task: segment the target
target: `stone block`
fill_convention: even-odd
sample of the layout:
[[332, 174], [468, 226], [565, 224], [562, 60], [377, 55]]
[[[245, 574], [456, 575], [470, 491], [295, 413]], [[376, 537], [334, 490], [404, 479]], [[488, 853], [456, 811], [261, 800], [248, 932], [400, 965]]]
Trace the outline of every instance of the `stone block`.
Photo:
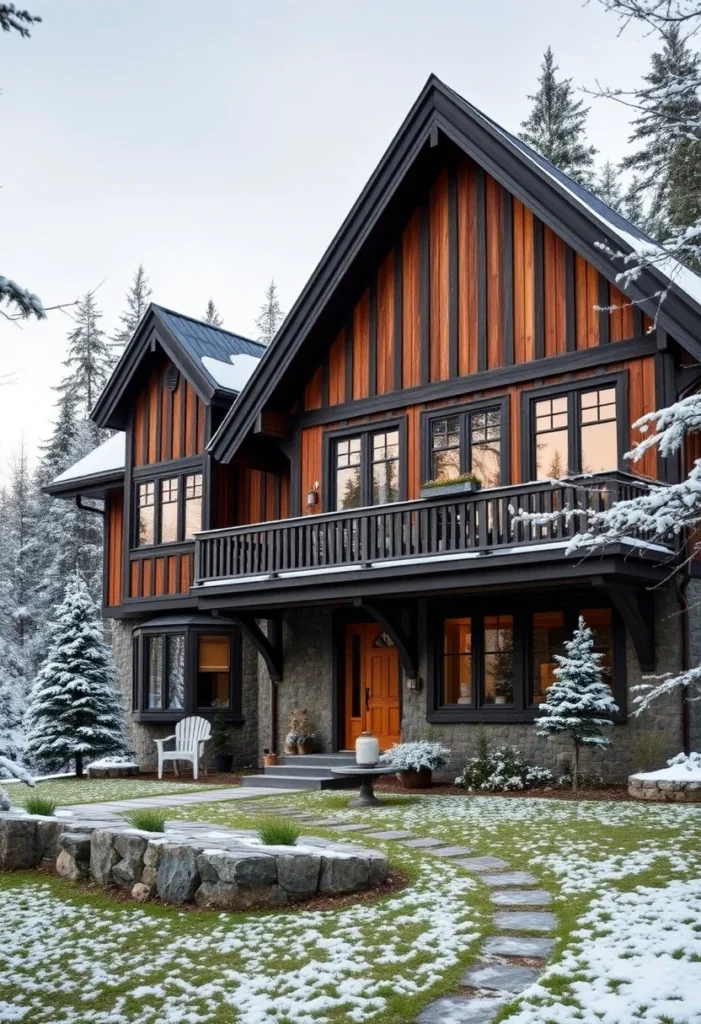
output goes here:
[[368, 878], [368, 887], [380, 886], [386, 879], [389, 871], [389, 865], [387, 857], [379, 851], [373, 851], [365, 850], [364, 855], [368, 862], [369, 873]]
[[321, 857], [313, 854], [281, 854], [276, 857], [278, 884], [293, 898], [309, 896], [315, 893], [318, 888], [321, 863]]
[[162, 852], [157, 871], [157, 891], [160, 898], [168, 902], [180, 903], [192, 900], [200, 884], [200, 877], [197, 864], [197, 849], [191, 846], [169, 845]]
[[115, 834], [107, 829], [98, 829], [93, 834], [91, 838], [90, 867], [90, 875], [94, 881], [103, 884], [110, 884], [112, 880], [112, 868], [121, 859], [114, 845]]
[[83, 834], [70, 832], [64, 832], [59, 839], [59, 846], [61, 851], [67, 853], [76, 860], [84, 864], [87, 870], [90, 861], [91, 849], [91, 839]]
[[83, 860], [77, 860], [68, 850], [61, 850], [56, 858], [55, 867], [56, 873], [60, 876], [70, 880], [79, 880], [88, 877], [88, 862]]
[[36, 818], [28, 818], [8, 816], [0, 819], [0, 870], [23, 870], [36, 868], [41, 858], [37, 829], [38, 823]]
[[253, 888], [225, 882], [203, 882], [196, 891], [194, 899], [197, 904], [204, 907], [235, 911], [261, 907], [281, 906], [289, 903], [289, 897], [287, 891], [277, 884]]
[[148, 845], [148, 840], [145, 836], [127, 833], [117, 835], [114, 843], [115, 849], [121, 858], [114, 866], [112, 870], [112, 877], [116, 883], [125, 887], [131, 887], [142, 879], [144, 855]]
[[361, 890], [368, 887], [370, 874], [369, 861], [365, 857], [353, 856], [336, 857], [321, 852], [321, 869], [319, 881], [319, 892], [331, 894], [341, 894]]
[[49, 819], [37, 820], [37, 837], [41, 859], [48, 859], [54, 862], [60, 851], [59, 839], [65, 830], [70, 827], [66, 823]]
[[273, 884], [277, 879], [276, 858], [266, 853], [243, 851], [216, 851], [203, 852], [198, 859], [199, 868], [204, 881], [219, 881], [255, 887]]
[[141, 882], [152, 890], [155, 890], [157, 886], [157, 868], [153, 867], [145, 867], [142, 873]]

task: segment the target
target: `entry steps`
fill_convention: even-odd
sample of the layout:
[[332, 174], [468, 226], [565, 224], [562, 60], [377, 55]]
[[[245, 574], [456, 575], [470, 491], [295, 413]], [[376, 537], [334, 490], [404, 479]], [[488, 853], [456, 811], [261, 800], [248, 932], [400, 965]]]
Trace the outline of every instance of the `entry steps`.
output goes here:
[[333, 774], [330, 769], [334, 767], [353, 766], [357, 763], [353, 752], [341, 752], [339, 753], [279, 756], [277, 766], [264, 767], [264, 774], [244, 777], [244, 786], [249, 787], [261, 787], [281, 789], [297, 789], [316, 790], [339, 789], [357, 786], [357, 782]]

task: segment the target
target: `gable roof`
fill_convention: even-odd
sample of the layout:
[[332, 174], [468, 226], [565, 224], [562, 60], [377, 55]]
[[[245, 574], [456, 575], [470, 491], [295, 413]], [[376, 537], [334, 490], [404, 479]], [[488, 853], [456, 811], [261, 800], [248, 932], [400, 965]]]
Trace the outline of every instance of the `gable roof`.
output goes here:
[[232, 402], [245, 385], [266, 350], [265, 345], [151, 302], [142, 318], [97, 402], [91, 417], [99, 426], [124, 429], [126, 414], [124, 399], [144, 356], [158, 344], [193, 386], [203, 400], [208, 403], [217, 397]]
[[[397, 209], [410, 191], [410, 179], [431, 164], [429, 155], [441, 134], [461, 149], [612, 282], [619, 269], [601, 249], [601, 242], [626, 254], [656, 245], [652, 240], [599, 200], [432, 75], [310, 278], [262, 360], [258, 370], [227, 415], [208, 447], [219, 461], [229, 461], [254, 424], [256, 417], [275, 393], [306, 340], [330, 327], [327, 311], [339, 294], [351, 292], [354, 267], [371, 251], [372, 239], [386, 238], [388, 223], [397, 217]], [[693, 355], [701, 361], [701, 278], [669, 258], [663, 265], [643, 270], [637, 280], [622, 290]], [[669, 295], [658, 311], [654, 294], [669, 287]]]
[[88, 491], [99, 491], [108, 485], [118, 483], [123, 480], [125, 468], [125, 433], [118, 431], [97, 447], [57, 476], [43, 489], [49, 494], [70, 496]]

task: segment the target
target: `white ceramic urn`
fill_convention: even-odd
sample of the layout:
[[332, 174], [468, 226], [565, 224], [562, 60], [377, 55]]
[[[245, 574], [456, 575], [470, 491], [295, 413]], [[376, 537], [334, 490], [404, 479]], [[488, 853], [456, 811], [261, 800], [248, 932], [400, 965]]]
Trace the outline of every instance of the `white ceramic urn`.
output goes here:
[[357, 739], [355, 744], [356, 752], [356, 762], [358, 766], [367, 768], [376, 766], [379, 756], [379, 742], [371, 733], [366, 731], [361, 733]]

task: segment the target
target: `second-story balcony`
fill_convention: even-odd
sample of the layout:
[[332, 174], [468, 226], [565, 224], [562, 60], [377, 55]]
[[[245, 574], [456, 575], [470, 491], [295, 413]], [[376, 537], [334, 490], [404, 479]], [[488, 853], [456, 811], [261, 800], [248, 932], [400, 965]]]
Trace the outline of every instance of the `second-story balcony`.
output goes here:
[[[204, 596], [212, 588], [236, 591], [274, 587], [308, 586], [310, 582], [357, 579], [382, 576], [454, 570], [495, 555], [509, 556], [528, 566], [555, 559], [564, 560], [572, 538], [586, 527], [586, 511], [608, 509], [615, 502], [646, 493], [652, 485], [639, 477], [617, 472], [553, 482], [543, 481], [445, 497], [435, 497], [228, 528], [199, 534], [196, 540], [195, 590]], [[666, 563], [674, 558], [674, 544], [651, 543], [642, 534], [614, 547], [616, 556], [641, 556], [648, 565]], [[551, 516], [548, 522], [526, 521], [519, 517], [520, 510], [544, 515], [577, 509], [579, 514]], [[582, 561], [582, 555], [569, 556], [569, 562]], [[498, 563], [505, 568], [509, 559], [501, 558]]]

